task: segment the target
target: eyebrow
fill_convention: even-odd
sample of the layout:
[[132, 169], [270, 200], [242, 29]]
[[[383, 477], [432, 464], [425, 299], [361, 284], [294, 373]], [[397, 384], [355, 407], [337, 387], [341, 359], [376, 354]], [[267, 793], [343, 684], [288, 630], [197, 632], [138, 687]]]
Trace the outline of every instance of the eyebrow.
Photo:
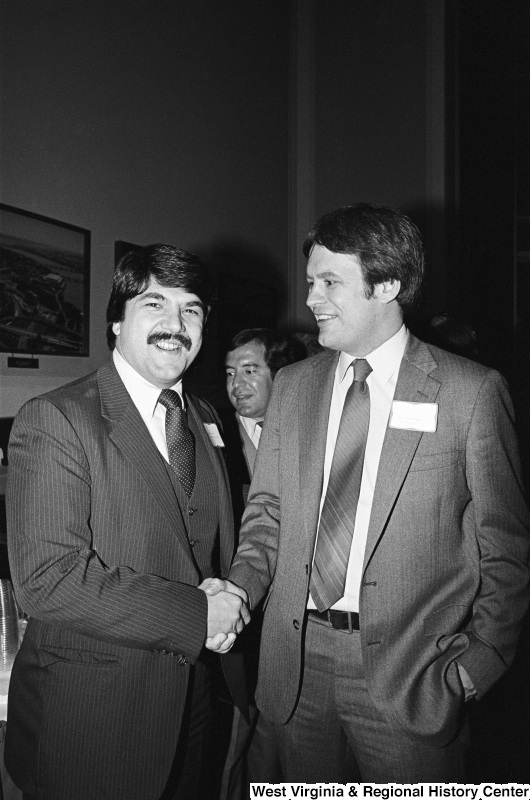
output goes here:
[[[154, 291], [150, 291], [144, 293], [137, 296], [137, 299], [141, 300], [146, 299], [153, 299], [161, 301], [167, 301], [168, 298], [164, 295], [158, 292]], [[199, 307], [204, 312], [206, 307], [202, 301], [198, 300], [192, 300], [184, 304], [184, 307]]]
[[306, 279], [309, 280], [316, 278], [324, 279], [331, 278], [335, 278], [340, 277], [338, 274], [330, 270], [325, 271], [316, 273], [316, 275], [312, 276], [306, 274]]
[[144, 299], [148, 299], [165, 300], [167, 299], [164, 295], [157, 292], [152, 291], [150, 292], [146, 292], [139, 295], [138, 294], [138, 299], [142, 300]]
[[[258, 363], [253, 361], [248, 360], [243, 362], [238, 366], [247, 367], [249, 366], [258, 368], [261, 366]], [[226, 369], [234, 369], [235, 365], [228, 363], [225, 364]]]
[[185, 304], [185, 307], [198, 307], [205, 311], [206, 307], [204, 303], [202, 301], [198, 300], [192, 300], [194, 301], [190, 301]]

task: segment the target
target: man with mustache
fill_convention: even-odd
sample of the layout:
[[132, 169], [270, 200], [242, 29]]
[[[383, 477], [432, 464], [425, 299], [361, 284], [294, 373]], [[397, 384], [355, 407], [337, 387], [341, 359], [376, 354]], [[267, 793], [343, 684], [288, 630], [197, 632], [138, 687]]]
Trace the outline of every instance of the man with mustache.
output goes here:
[[[10, 560], [17, 600], [30, 619], [11, 677], [5, 762], [26, 800], [187, 800], [208, 798], [208, 787], [200, 784], [207, 771], [206, 751], [211, 720], [210, 679], [214, 647], [226, 652], [248, 618], [244, 592], [206, 594], [210, 578], [227, 573], [234, 546], [233, 521], [228, 484], [215, 412], [209, 404], [183, 391], [182, 377], [198, 354], [214, 294], [208, 273], [195, 256], [167, 245], [151, 245], [125, 255], [116, 268], [107, 316], [111, 360], [94, 373], [27, 403], [16, 417], [11, 438], [8, 498]], [[225, 657], [227, 681], [237, 695], [244, 682], [229, 670], [231, 655]]]

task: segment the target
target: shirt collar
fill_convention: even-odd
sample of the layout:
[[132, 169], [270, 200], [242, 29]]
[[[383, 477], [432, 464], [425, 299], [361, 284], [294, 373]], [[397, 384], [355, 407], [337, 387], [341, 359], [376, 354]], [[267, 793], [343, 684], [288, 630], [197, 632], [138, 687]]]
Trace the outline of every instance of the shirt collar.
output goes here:
[[[143, 378], [123, 357], [115, 347], [112, 354], [114, 364], [125, 387], [144, 420], [148, 420], [152, 419], [156, 409], [161, 390]], [[171, 389], [177, 392], [183, 400], [182, 382], [180, 379]]]
[[264, 421], [253, 418], [245, 417], [237, 414], [238, 417], [245, 430], [251, 439], [256, 431], [256, 426]]
[[[394, 335], [373, 351], [364, 357], [369, 363], [372, 369], [383, 383], [389, 380], [399, 369], [403, 357], [407, 342], [408, 336], [408, 331], [404, 323], [399, 330]], [[339, 382], [342, 382], [349, 367], [355, 359], [349, 354], [341, 351], [339, 359], [338, 370]]]

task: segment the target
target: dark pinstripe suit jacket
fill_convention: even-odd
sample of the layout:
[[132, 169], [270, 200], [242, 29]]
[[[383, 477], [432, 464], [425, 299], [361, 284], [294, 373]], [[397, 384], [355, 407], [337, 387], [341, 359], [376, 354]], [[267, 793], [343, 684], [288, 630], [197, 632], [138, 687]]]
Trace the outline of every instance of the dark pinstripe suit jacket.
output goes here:
[[[52, 800], [103, 800], [155, 800], [164, 788], [176, 748], [190, 669], [202, 650], [207, 628], [207, 603], [191, 553], [181, 509], [164, 462], [111, 361], [95, 373], [27, 403], [16, 417], [10, 444], [10, 476], [8, 489], [9, 555], [17, 599], [31, 619], [12, 673], [5, 764], [17, 784], [27, 793]], [[190, 395], [189, 408], [210, 455], [217, 482], [221, 570], [226, 574], [233, 551], [233, 522], [224, 458], [211, 444], [202, 423], [217, 421], [210, 405]]]

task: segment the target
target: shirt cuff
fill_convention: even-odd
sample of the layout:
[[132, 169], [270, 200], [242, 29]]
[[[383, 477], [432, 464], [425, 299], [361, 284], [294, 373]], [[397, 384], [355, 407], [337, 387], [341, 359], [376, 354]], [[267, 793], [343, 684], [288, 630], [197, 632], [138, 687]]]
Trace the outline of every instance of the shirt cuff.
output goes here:
[[465, 695], [465, 702], [466, 702], [476, 697], [477, 691], [469, 675], [464, 667], [460, 665], [457, 660], [457, 666], [461, 682], [464, 689]]

